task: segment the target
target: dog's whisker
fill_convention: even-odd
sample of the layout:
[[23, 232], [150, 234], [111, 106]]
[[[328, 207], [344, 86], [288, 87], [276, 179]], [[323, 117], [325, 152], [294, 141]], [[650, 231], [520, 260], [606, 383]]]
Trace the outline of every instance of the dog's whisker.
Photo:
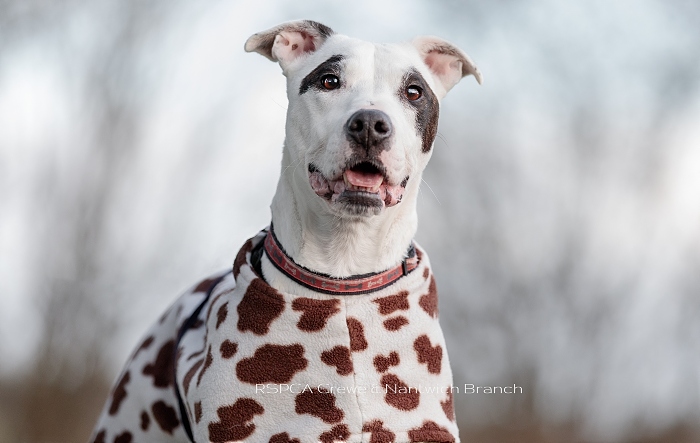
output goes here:
[[272, 100], [273, 102], [281, 108], [285, 110], [286, 113], [288, 107], [278, 102], [277, 100], [273, 99]]
[[442, 133], [438, 132], [437, 134], [437, 138], [439, 138], [445, 145], [445, 146], [449, 148], [450, 145], [449, 144], [447, 140], [443, 135]]
[[301, 158], [295, 163], [293, 163], [286, 166], [283, 172], [284, 173], [291, 167], [298, 168], [303, 162], [303, 158]]
[[436, 199], [436, 200], [440, 206], [441, 204], [441, 203], [439, 199], [428, 183], [422, 178], [421, 179], [421, 180], [428, 188]]

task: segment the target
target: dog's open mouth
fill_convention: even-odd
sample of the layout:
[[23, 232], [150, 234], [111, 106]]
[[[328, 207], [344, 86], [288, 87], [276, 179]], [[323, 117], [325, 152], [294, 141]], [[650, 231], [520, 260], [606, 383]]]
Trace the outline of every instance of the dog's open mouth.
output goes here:
[[396, 205], [401, 201], [407, 180], [397, 185], [389, 184], [383, 166], [368, 162], [362, 162], [345, 169], [341, 176], [336, 179], [328, 179], [311, 163], [308, 168], [310, 184], [314, 192], [321, 197], [331, 202], [337, 202], [362, 208], [375, 208], [380, 209], [384, 206], [389, 207]]

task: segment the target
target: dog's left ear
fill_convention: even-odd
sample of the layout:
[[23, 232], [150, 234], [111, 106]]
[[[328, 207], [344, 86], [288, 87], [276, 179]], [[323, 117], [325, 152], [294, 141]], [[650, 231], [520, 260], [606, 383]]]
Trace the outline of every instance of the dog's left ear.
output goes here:
[[412, 44], [418, 51], [435, 78], [443, 89], [438, 95], [442, 97], [455, 85], [464, 77], [471, 74], [475, 77], [478, 83], [481, 84], [483, 77], [479, 70], [467, 54], [455, 46], [448, 42], [437, 37], [429, 36], [422, 36], [414, 39]]
[[284, 23], [267, 30], [255, 34], [247, 40], [244, 47], [247, 52], [257, 52], [273, 61], [278, 61], [284, 72], [290, 63], [302, 55], [317, 50], [334, 32], [331, 28], [315, 21], [307, 20], [301, 20]]

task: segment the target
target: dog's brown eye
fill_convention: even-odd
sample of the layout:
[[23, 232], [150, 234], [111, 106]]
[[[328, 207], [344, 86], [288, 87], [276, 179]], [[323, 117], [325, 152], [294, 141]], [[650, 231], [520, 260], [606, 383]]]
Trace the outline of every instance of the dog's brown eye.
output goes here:
[[324, 88], [328, 90], [333, 90], [339, 87], [340, 85], [340, 81], [338, 77], [332, 74], [325, 74], [321, 79], [321, 83]]
[[407, 99], [411, 101], [414, 101], [419, 99], [422, 95], [422, 90], [419, 86], [411, 85], [406, 88], [405, 94]]

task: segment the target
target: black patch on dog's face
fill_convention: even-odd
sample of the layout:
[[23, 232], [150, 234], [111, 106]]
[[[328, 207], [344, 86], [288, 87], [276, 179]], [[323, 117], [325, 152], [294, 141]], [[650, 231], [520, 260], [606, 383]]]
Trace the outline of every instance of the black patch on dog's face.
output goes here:
[[322, 91], [326, 91], [321, 84], [321, 79], [328, 74], [332, 74], [338, 77], [341, 81], [341, 88], [342, 86], [342, 81], [341, 72], [342, 68], [341, 63], [344, 57], [341, 55], [334, 55], [319, 65], [306, 76], [301, 82], [299, 90], [299, 95], [301, 95], [308, 91], [312, 87]]
[[[422, 138], [422, 152], [427, 153], [430, 151], [437, 133], [439, 110], [439, 103], [437, 98], [422, 75], [416, 69], [411, 69], [404, 77], [403, 81], [398, 91], [398, 94], [403, 103], [408, 105], [416, 110], [416, 128], [418, 133]], [[419, 99], [411, 101], [406, 96], [406, 88], [410, 86], [418, 86], [422, 91], [422, 95]]]

